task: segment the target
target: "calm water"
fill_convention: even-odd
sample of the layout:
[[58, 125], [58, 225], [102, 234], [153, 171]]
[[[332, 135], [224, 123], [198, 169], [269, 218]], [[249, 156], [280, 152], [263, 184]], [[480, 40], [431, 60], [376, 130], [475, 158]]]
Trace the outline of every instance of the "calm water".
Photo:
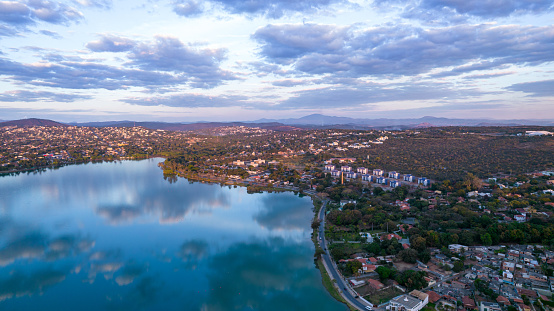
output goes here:
[[72, 166], [39, 174], [0, 177], [0, 310], [346, 310], [345, 306], [337, 302], [326, 293], [312, 259], [314, 248], [310, 238], [311, 200], [288, 193], [274, 194], [247, 194], [245, 188], [232, 188], [189, 182], [183, 179], [171, 183], [163, 178], [157, 164], [160, 159], [135, 162], [109, 163]]

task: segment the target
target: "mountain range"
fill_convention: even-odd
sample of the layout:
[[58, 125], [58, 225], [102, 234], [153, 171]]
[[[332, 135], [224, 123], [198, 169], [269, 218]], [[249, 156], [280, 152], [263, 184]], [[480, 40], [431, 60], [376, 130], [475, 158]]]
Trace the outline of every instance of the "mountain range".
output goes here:
[[287, 131], [302, 128], [326, 128], [349, 129], [382, 129], [399, 130], [413, 128], [452, 126], [554, 126], [554, 120], [529, 120], [523, 119], [501, 120], [477, 119], [458, 119], [440, 118], [428, 116], [420, 118], [392, 119], [381, 118], [377, 119], [369, 119], [329, 116], [318, 114], [313, 114], [299, 118], [279, 119], [262, 119], [253, 121], [235, 122], [207, 122], [185, 123], [154, 122], [114, 121], [75, 123], [64, 123], [42, 119], [28, 119], [0, 122], [0, 127], [7, 126], [80, 126], [103, 127], [124, 127], [141, 126], [146, 128], [179, 131], [192, 131], [227, 126], [240, 126], [257, 127], [280, 131]]

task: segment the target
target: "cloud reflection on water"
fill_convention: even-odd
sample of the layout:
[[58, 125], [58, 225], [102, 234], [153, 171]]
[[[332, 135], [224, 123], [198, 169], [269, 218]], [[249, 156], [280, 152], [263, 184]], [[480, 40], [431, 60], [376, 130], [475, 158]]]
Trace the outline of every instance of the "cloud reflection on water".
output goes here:
[[306, 202], [301, 200], [291, 200], [292, 194], [288, 193], [274, 196], [264, 196], [262, 200], [262, 209], [257, 214], [253, 216], [255, 221], [261, 226], [270, 230], [279, 230], [283, 231], [290, 230], [308, 230], [313, 214], [311, 210], [306, 208]]
[[16, 271], [7, 278], [0, 279], [0, 301], [16, 297], [31, 296], [37, 293], [41, 294], [48, 288], [65, 280], [66, 274], [58, 270], [47, 268], [29, 274], [25, 274], [20, 271]]

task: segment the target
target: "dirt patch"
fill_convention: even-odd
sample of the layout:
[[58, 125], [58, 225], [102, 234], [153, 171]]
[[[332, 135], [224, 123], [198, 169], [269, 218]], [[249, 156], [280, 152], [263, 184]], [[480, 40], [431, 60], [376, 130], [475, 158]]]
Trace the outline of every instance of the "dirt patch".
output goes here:
[[402, 262], [395, 262], [394, 265], [397, 270], [401, 272], [408, 270], [413, 270], [417, 265], [418, 264], [413, 264]]

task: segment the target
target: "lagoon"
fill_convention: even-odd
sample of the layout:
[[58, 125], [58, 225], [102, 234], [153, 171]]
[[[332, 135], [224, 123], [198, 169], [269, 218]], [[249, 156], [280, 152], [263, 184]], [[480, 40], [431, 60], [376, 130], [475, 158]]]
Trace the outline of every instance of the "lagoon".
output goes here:
[[42, 172], [0, 177], [0, 310], [347, 310], [346, 306], [334, 300], [321, 285], [321, 277], [313, 262], [314, 247], [310, 239], [312, 211], [311, 199], [288, 193], [270, 193], [248, 194], [244, 188], [190, 182], [184, 179], [165, 179], [157, 165], [162, 159], [77, 165]]

